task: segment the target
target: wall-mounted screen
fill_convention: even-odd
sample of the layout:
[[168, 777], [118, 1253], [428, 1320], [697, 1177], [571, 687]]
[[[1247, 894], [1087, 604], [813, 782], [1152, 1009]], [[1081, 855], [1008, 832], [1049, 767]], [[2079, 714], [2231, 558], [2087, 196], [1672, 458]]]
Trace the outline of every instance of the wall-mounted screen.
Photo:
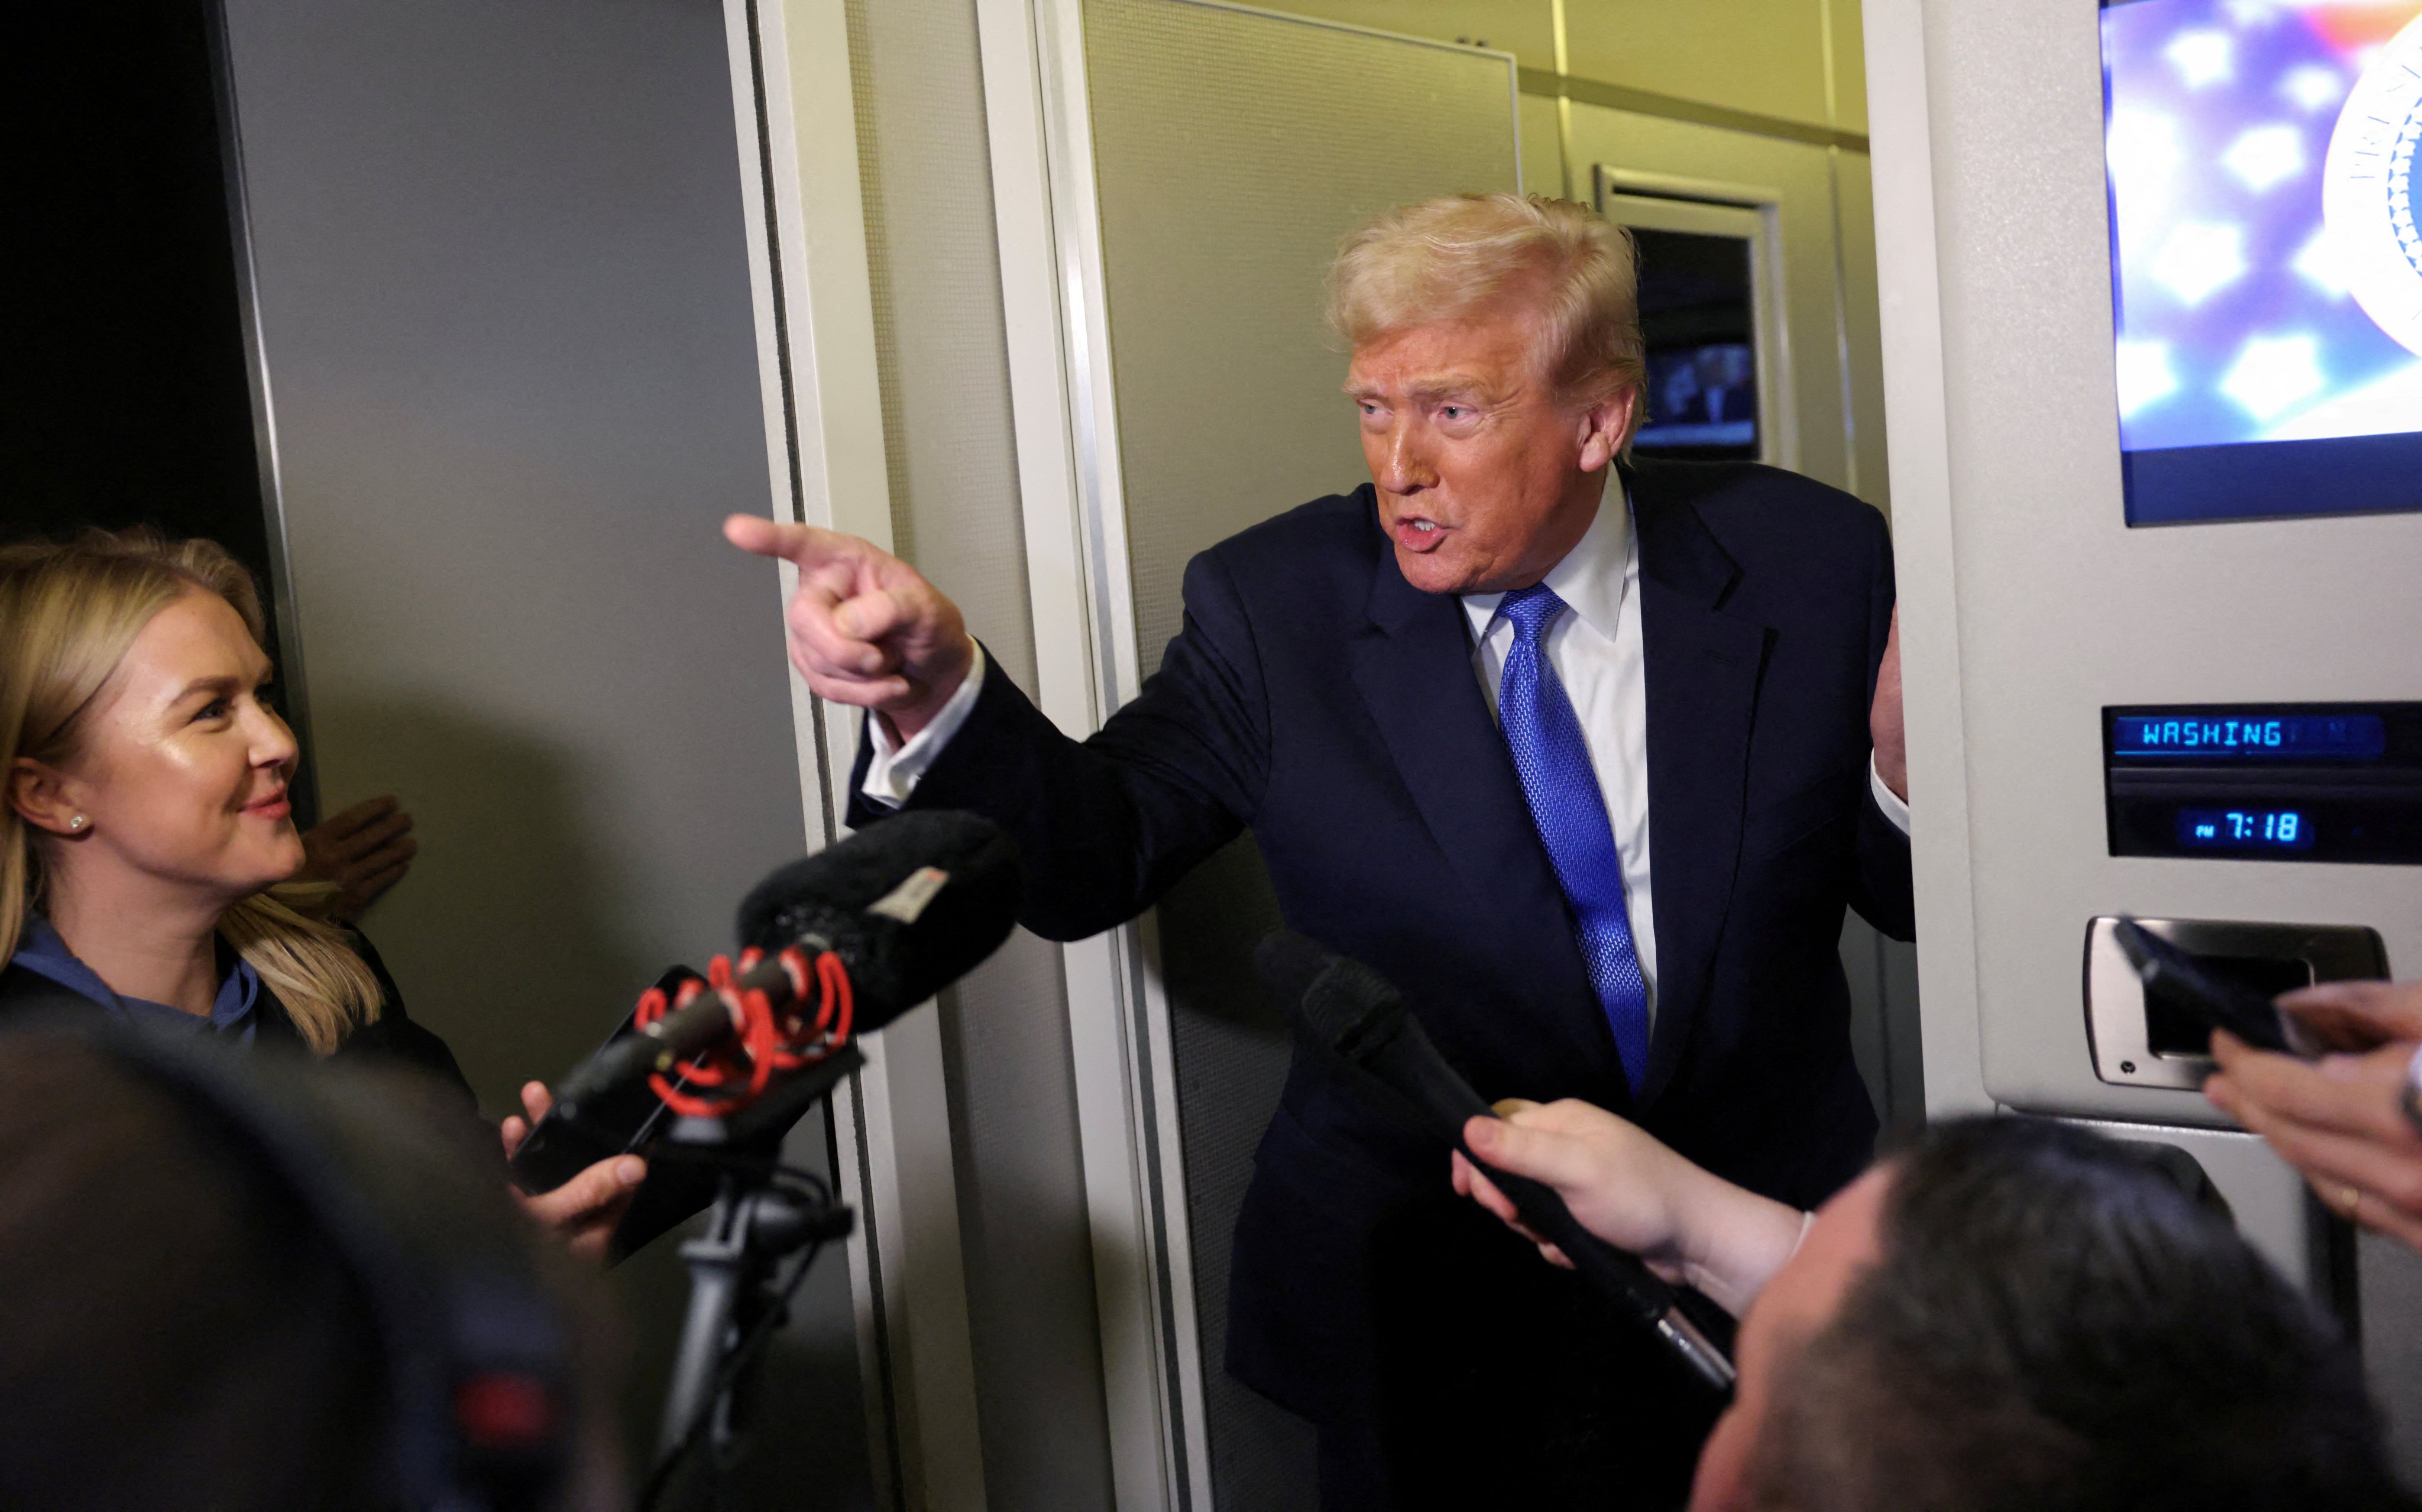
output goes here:
[[2105, 0], [2101, 19], [2117, 336], [2115, 360], [2130, 525], [2422, 509], [2422, 236], [2417, 236], [2413, 168], [2422, 130], [2422, 0]]
[[1649, 369], [1644, 417], [1633, 440], [1640, 454], [1706, 460], [1757, 460], [1761, 455], [1754, 266], [1751, 243], [1743, 238], [1633, 227], [1639, 252], [1638, 302]]

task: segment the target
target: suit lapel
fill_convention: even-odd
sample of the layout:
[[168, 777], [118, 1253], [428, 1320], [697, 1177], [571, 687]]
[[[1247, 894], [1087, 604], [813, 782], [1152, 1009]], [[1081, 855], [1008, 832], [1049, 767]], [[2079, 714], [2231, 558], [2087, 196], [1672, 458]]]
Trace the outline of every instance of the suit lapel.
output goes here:
[[1565, 900], [1536, 833], [1509, 756], [1472, 670], [1462, 606], [1455, 596], [1427, 594], [1408, 584], [1383, 543], [1369, 603], [1370, 624], [1347, 648], [1353, 679], [1427, 828], [1464, 888], [1466, 929], [1500, 942], [1502, 957], [1521, 963], [1520, 991], [1542, 994], [1542, 1004], [1571, 1003], [1580, 1011], [1551, 1016], [1572, 1037], [1574, 1050], [1598, 1063], [1613, 1061], [1612, 1045], [1568, 921]]
[[1658, 1008], [1641, 1102], [1652, 1105], [1675, 1074], [1696, 1013], [1707, 991], [1737, 869], [1745, 799], [1748, 749], [1769, 630], [1722, 608], [1739, 573], [1689, 501], [1671, 496], [1654, 464], [1628, 472], [1640, 554], [1653, 888], [1659, 966]]

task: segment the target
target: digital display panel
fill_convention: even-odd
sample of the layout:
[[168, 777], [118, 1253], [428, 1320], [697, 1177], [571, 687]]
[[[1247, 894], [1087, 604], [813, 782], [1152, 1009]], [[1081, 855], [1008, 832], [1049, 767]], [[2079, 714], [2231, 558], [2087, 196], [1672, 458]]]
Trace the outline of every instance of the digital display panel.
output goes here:
[[1686, 449], [1705, 454], [1708, 448], [1735, 449], [1754, 456], [1758, 446], [1754, 352], [1747, 342], [1728, 342], [1675, 351], [1659, 351], [1648, 354], [1647, 416], [1635, 439], [1638, 446], [1676, 451]]
[[2311, 850], [2316, 844], [2316, 831], [2309, 815], [2292, 809], [2224, 809], [2185, 808], [2178, 811], [2178, 836], [2180, 845], [2191, 850]]
[[2379, 715], [2202, 716], [2171, 714], [2113, 717], [2112, 753], [2117, 757], [2189, 757], [2203, 761], [2326, 758], [2369, 760], [2382, 756], [2386, 748], [2386, 726]]
[[2115, 359], [2129, 524], [2422, 509], [2422, 236], [2416, 233], [2413, 166], [2422, 134], [2422, 0], [2105, 0], [2101, 18], [2117, 339]]
[[2422, 865], [2422, 702], [2377, 702], [2111, 707], [2103, 710], [2106, 814], [2111, 855], [2251, 860]]
[[1644, 455], [1702, 460], [1758, 460], [1761, 456], [1753, 250], [1744, 237], [1632, 228], [1639, 259], [1637, 294], [1647, 368], [1644, 412], [1633, 445]]

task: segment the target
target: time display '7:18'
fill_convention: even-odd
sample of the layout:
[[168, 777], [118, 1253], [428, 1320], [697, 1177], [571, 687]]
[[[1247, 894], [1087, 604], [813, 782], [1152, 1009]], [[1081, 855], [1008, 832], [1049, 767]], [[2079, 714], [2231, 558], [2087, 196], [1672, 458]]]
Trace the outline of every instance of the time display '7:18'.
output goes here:
[[2305, 812], [2289, 809], [2217, 809], [2187, 808], [2178, 811], [2178, 839], [2183, 848], [2211, 850], [2306, 850], [2315, 843], [2314, 826]]

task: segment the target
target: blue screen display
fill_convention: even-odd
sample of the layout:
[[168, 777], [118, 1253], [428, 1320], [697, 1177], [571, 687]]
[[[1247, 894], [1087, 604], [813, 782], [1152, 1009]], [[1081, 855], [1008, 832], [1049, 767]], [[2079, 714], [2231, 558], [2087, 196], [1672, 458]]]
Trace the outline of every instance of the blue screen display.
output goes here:
[[2422, 508], [2422, 257], [2414, 162], [2422, 135], [2422, 0], [2103, 0], [2102, 29], [2120, 433], [2131, 524]]
[[2207, 761], [2304, 759], [2376, 760], [2386, 750], [2385, 722], [2377, 715], [2199, 716], [2166, 714], [2156, 716], [2115, 716], [2112, 750], [2115, 757], [2178, 757]]
[[2178, 840], [2183, 848], [2210, 850], [2309, 850], [2315, 845], [2316, 830], [2309, 817], [2301, 811], [2277, 809], [2211, 809], [2189, 808], [2178, 811]]

